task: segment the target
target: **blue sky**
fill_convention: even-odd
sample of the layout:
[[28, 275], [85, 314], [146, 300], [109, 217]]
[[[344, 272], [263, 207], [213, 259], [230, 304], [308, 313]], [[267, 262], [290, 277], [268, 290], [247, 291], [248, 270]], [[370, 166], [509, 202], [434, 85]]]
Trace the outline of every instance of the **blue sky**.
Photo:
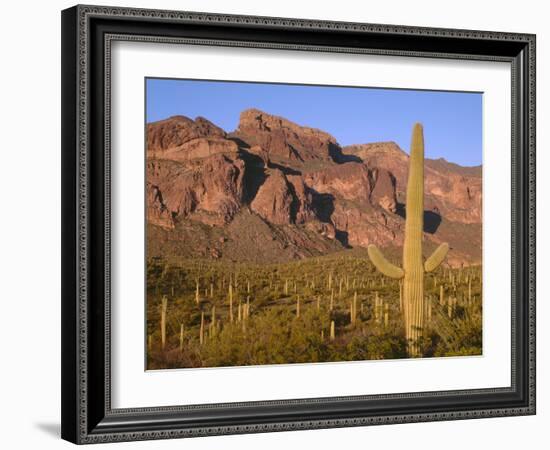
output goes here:
[[395, 141], [404, 150], [408, 152], [412, 127], [415, 122], [420, 122], [424, 125], [426, 158], [442, 158], [468, 167], [482, 163], [482, 93], [470, 93], [369, 88], [312, 86], [280, 84], [183, 80], [147, 79], [146, 107], [147, 122], [157, 121], [175, 115], [183, 115], [192, 118], [202, 116], [229, 132], [237, 127], [240, 112], [248, 108], [256, 108], [271, 114], [282, 116], [301, 125], [319, 128], [332, 134], [341, 145], [345, 145], [385, 141]]

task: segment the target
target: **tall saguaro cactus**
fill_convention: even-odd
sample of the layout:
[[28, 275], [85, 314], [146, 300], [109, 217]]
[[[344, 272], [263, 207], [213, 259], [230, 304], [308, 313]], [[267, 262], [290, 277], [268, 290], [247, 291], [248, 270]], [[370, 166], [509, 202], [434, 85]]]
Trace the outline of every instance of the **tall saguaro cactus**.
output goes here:
[[449, 247], [447, 243], [441, 244], [423, 264], [422, 251], [422, 244], [424, 201], [424, 148], [423, 129], [421, 124], [416, 123], [413, 129], [410, 153], [409, 170], [406, 197], [406, 218], [402, 268], [394, 265], [387, 260], [375, 245], [369, 245], [368, 249], [369, 257], [378, 270], [386, 276], [397, 279], [404, 279], [403, 290], [405, 333], [408, 343], [408, 352], [411, 357], [421, 357], [420, 341], [424, 325], [424, 272], [430, 272], [436, 269], [445, 258]]

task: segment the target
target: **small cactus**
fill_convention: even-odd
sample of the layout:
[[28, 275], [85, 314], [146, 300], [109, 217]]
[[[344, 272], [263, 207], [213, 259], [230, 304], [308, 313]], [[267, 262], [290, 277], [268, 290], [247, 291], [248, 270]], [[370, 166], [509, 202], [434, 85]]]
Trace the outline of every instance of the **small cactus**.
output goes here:
[[203, 345], [204, 341], [204, 313], [202, 310], [201, 315], [201, 319], [199, 335], [199, 341], [200, 345]]
[[404, 293], [403, 297], [405, 325], [405, 333], [408, 343], [408, 352], [411, 357], [421, 357], [420, 340], [424, 326], [424, 273], [433, 271], [439, 266], [446, 256], [449, 246], [445, 243], [441, 244], [423, 265], [422, 258], [422, 244], [424, 201], [424, 146], [422, 124], [416, 123], [413, 129], [406, 197], [406, 212], [405, 237], [403, 251], [403, 268], [396, 266], [387, 260], [376, 246], [371, 244], [368, 248], [369, 257], [378, 270], [383, 274], [391, 278], [404, 279]]
[[213, 336], [215, 336], [216, 332], [216, 309], [215, 304], [213, 307], [212, 305], [211, 315], [210, 334]]
[[162, 296], [161, 311], [161, 346], [163, 350], [164, 350], [166, 343], [166, 324], [167, 304], [168, 300], [166, 296]]
[[231, 282], [229, 285], [229, 311], [230, 321], [232, 324], [233, 320], [233, 288]]
[[353, 301], [351, 309], [352, 314], [351, 315], [351, 320], [352, 324], [355, 324], [356, 323], [357, 311], [357, 293], [355, 290], [354, 294]]
[[375, 313], [375, 319], [377, 323], [380, 323], [381, 319], [381, 301], [379, 297], [378, 291], [375, 291], [375, 309], [374, 307]]

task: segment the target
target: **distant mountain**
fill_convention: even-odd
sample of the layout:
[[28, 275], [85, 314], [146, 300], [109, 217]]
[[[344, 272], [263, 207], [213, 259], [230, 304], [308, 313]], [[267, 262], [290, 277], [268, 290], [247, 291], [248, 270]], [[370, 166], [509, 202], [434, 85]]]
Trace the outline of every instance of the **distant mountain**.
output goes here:
[[[237, 129], [229, 134], [204, 118], [174, 117], [147, 125], [147, 206], [149, 255], [222, 258], [238, 261], [278, 262], [330, 253], [352, 247], [365, 247], [370, 243], [386, 246], [399, 246], [403, 242], [405, 189], [408, 169], [408, 155], [392, 142], [371, 143], [341, 147], [333, 136], [321, 130], [298, 125], [284, 118], [271, 115], [256, 109], [242, 111]], [[481, 263], [481, 167], [464, 167], [442, 160], [427, 160], [425, 166], [425, 240], [427, 249], [443, 241], [450, 242], [449, 264]]]
[[448, 161], [443, 158], [439, 158], [437, 159], [426, 159], [426, 166], [431, 168], [437, 171], [445, 173], [453, 173], [468, 176], [481, 177], [482, 173], [482, 165], [472, 166], [462, 166]]

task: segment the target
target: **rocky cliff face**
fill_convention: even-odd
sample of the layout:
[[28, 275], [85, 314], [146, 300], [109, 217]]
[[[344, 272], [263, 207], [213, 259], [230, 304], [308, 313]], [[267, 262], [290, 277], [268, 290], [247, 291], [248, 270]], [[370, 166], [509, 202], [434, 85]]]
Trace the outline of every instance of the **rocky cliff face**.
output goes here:
[[[482, 186], [481, 167], [471, 168], [465, 168], [448, 162], [443, 159], [433, 160], [427, 159], [425, 166], [425, 205], [426, 209], [440, 215], [448, 220], [472, 224], [481, 223], [481, 212]], [[393, 142], [349, 146], [343, 149], [345, 153], [359, 157], [367, 166], [382, 168], [391, 173], [395, 177], [397, 193], [402, 194], [403, 200], [406, 187], [408, 168], [408, 155], [404, 152]]]
[[[341, 148], [334, 137], [320, 130], [300, 126], [288, 120], [254, 109], [243, 111], [237, 130], [229, 134], [204, 118], [191, 119], [178, 116], [147, 125], [147, 212], [151, 239], [161, 237], [166, 242], [173, 242], [178, 254], [196, 254], [196, 245], [203, 249], [199, 254], [217, 258], [256, 259], [260, 251], [266, 260], [276, 261], [322, 254], [349, 247], [363, 247], [371, 243], [382, 245], [399, 245], [403, 240], [405, 188], [408, 168], [408, 155], [393, 142], [358, 145]], [[426, 187], [425, 238], [429, 242], [449, 241], [454, 248], [452, 264], [479, 263], [481, 259], [481, 168], [466, 168], [441, 160], [426, 160]], [[242, 232], [260, 236], [254, 241], [244, 242]], [[195, 245], [189, 235], [191, 228], [201, 243]]]
[[331, 161], [331, 153], [337, 146], [336, 139], [329, 134], [317, 129], [300, 126], [286, 119], [268, 114], [256, 109], [250, 109], [241, 112], [238, 129], [231, 135], [250, 146], [256, 145], [265, 151], [270, 159], [274, 161], [281, 161], [295, 165], [302, 165], [307, 162], [316, 160]]
[[268, 172], [265, 182], [260, 187], [255, 197], [250, 205], [251, 209], [268, 222], [279, 225], [289, 224], [293, 222], [292, 211], [292, 204], [294, 200], [288, 181], [283, 173], [277, 169], [273, 169]]

